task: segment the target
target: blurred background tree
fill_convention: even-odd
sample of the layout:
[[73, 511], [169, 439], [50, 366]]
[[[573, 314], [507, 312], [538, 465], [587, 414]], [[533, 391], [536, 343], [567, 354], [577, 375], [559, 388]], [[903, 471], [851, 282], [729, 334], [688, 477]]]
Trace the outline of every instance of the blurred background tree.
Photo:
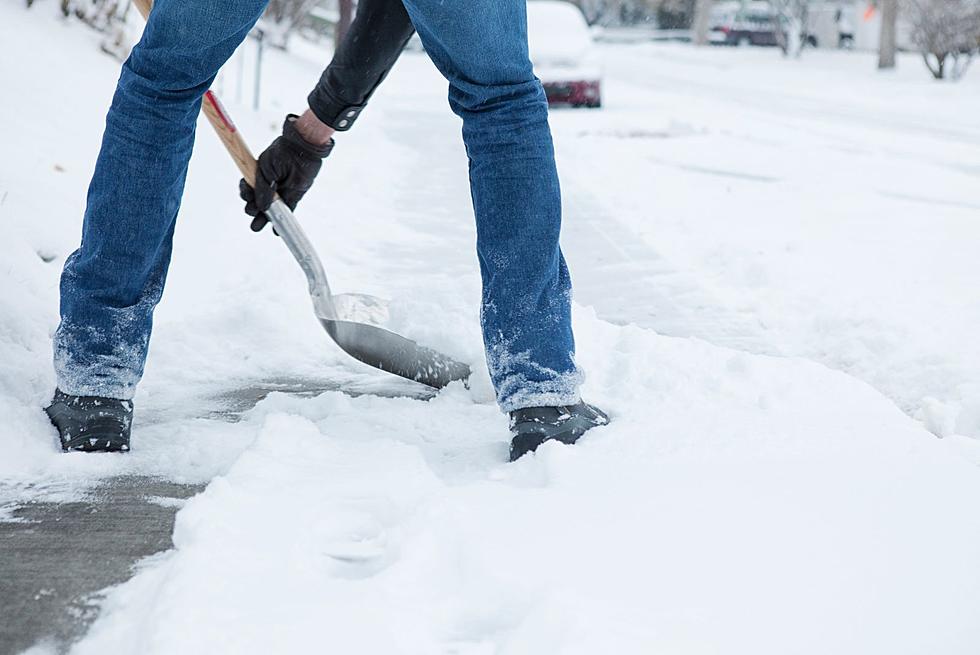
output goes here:
[[896, 68], [897, 58], [898, 22], [899, 6], [899, 0], [879, 0], [879, 8], [881, 12], [881, 26], [879, 48], [879, 60], [878, 67], [883, 70]]
[[961, 78], [968, 68], [980, 45], [980, 0], [903, 0], [901, 10], [911, 29], [910, 39], [918, 47], [929, 70], [937, 81], [948, 77], [955, 80]]
[[692, 25], [692, 41], [697, 45], [701, 46], [708, 45], [709, 41], [709, 33], [711, 26], [711, 16], [713, 8], [715, 4], [714, 0], [696, 0]]
[[305, 25], [312, 10], [319, 4], [321, 0], [270, 0], [259, 26], [269, 40], [270, 44], [276, 47], [285, 49], [288, 45], [289, 39]]
[[768, 0], [776, 19], [778, 27], [776, 31], [777, 42], [784, 55], [798, 57], [808, 42], [807, 35], [807, 29], [810, 6], [810, 0]]

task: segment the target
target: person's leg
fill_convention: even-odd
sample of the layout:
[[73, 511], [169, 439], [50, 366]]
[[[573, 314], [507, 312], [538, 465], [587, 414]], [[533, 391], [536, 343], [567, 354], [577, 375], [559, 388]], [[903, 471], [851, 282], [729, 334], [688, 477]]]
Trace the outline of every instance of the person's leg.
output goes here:
[[267, 0], [158, 0], [142, 36], [123, 68], [107, 119], [102, 145], [88, 194], [81, 245], [67, 260], [61, 282], [61, 323], [55, 336], [54, 357], [59, 389], [71, 395], [130, 399], [142, 374], [150, 335], [153, 310], [161, 296], [170, 259], [173, 232], [193, 143], [201, 99], [217, 72], [259, 18]]
[[471, 190], [479, 235], [477, 246], [483, 283], [482, 323], [488, 363], [501, 409], [507, 411], [536, 406], [572, 405], [579, 400], [580, 373], [574, 362], [574, 345], [570, 316], [570, 277], [560, 249], [561, 199], [543, 88], [534, 75], [528, 55], [525, 0], [471, 0], [465, 3], [440, 0], [403, 0], [429, 56], [450, 83], [449, 100], [453, 109], [463, 120], [463, 135], [469, 159]]

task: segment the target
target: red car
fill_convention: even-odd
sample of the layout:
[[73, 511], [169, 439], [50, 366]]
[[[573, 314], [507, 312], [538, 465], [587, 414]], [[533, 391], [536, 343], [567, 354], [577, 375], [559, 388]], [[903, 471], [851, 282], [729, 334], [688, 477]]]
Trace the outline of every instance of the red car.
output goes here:
[[578, 6], [559, 0], [533, 0], [528, 3], [528, 33], [530, 53], [536, 75], [541, 79], [550, 105], [581, 107], [601, 107], [601, 65], [585, 18]]

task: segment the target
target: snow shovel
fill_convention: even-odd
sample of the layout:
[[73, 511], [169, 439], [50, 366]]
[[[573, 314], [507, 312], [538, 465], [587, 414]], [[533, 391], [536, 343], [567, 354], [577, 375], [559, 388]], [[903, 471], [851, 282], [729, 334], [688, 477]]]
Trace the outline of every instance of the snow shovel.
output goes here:
[[[470, 367], [449, 357], [392, 332], [369, 324], [344, 319], [339, 315], [320, 258], [288, 206], [277, 197], [266, 214], [307, 277], [316, 316], [328, 334], [341, 349], [359, 361], [384, 371], [436, 388], [441, 388], [456, 380], [465, 380], [470, 374]], [[254, 187], [257, 162], [215, 93], [209, 90], [204, 96], [202, 110], [248, 183]], [[145, 19], [149, 16], [152, 0], [133, 0]]]

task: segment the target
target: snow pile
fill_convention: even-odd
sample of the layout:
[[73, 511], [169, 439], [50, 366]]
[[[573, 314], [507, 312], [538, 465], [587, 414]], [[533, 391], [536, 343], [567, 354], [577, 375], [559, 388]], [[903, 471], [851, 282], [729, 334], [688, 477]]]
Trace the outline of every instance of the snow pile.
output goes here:
[[501, 464], [506, 449], [504, 420], [490, 406], [475, 404], [460, 387], [429, 402], [327, 394], [310, 400], [278, 395], [263, 402], [246, 418], [259, 437], [234, 465], [178, 514], [174, 552], [111, 594], [106, 615], [74, 652], [206, 653], [221, 650], [239, 653], [302, 652], [313, 649], [371, 653], [595, 653], [599, 652], [852, 653], [975, 653], [980, 640], [979, 515], [971, 509], [980, 490], [978, 473], [865, 384], [808, 362], [752, 356], [579, 316], [578, 331], [588, 344], [589, 396], [608, 407], [615, 421], [572, 447], [552, 445], [515, 465]]
[[51, 294], [45, 287], [51, 276], [51, 265], [44, 262], [34, 248], [19, 234], [13, 233], [0, 240], [0, 303], [0, 371], [0, 416], [4, 417], [0, 429], [0, 440], [7, 455], [0, 460], [0, 477], [18, 470], [24, 452], [35, 454], [49, 449], [52, 444], [38, 441], [36, 436], [47, 420], [37, 410], [43, 398], [51, 393], [54, 378], [50, 363], [50, 327], [56, 319], [57, 305], [51, 303]]
[[[77, 124], [105, 110], [102, 106], [89, 102], [73, 103], [71, 111], [65, 111], [65, 93], [78, 89], [74, 84], [48, 86], [65, 63], [57, 49], [32, 47], [65, 30], [56, 22], [46, 24], [50, 19], [22, 21], [23, 7], [4, 6], [0, 18], [0, 41], [5, 52], [0, 65], [5, 85], [30, 98], [34, 107], [30, 112], [17, 102], [0, 102], [0, 141], [5, 147], [0, 169], [0, 371], [0, 450], [0, 481], [36, 482], [56, 451], [54, 435], [39, 407], [50, 398], [54, 384], [50, 339], [58, 320], [57, 287], [62, 263], [80, 234], [79, 216], [92, 153], [79, 150], [97, 147], [98, 135], [77, 134]], [[104, 67], [106, 58], [86, 41], [87, 51], [81, 49], [70, 65]], [[92, 82], [93, 94], [112, 86]], [[15, 56], [13, 52], [30, 52], [30, 57]]]

